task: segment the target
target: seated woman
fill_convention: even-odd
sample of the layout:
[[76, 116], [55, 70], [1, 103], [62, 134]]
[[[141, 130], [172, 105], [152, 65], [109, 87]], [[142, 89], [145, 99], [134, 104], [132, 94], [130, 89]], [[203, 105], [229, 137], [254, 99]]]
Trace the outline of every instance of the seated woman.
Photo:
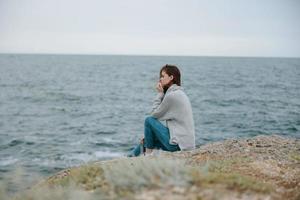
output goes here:
[[[142, 153], [151, 154], [154, 149], [161, 149], [165, 151], [170, 151], [172, 152], [182, 150], [191, 150], [195, 148], [195, 136], [194, 123], [191, 104], [181, 85], [181, 78], [180, 71], [175, 65], [164, 65], [160, 71], [160, 79], [156, 87], [158, 94], [154, 101], [152, 111], [149, 117], [145, 118], [144, 131], [144, 137], [141, 141], [128, 155], [127, 157], [138, 156]], [[164, 126], [163, 122], [167, 123]]]

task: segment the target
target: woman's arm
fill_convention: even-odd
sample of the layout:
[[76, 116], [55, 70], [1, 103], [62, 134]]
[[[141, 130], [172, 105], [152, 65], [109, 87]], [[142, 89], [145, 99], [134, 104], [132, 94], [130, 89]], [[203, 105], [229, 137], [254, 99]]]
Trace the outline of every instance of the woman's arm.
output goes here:
[[164, 91], [162, 85], [160, 81], [159, 81], [156, 86], [158, 93], [155, 99], [154, 100], [151, 113], [150, 115], [160, 120], [166, 120], [171, 118], [169, 109], [171, 101], [169, 97], [171, 95], [168, 95], [166, 96], [163, 91]]
[[[171, 108], [172, 108], [173, 100], [173, 95], [169, 94], [169, 95], [164, 96], [163, 100], [158, 99], [162, 96], [158, 95], [157, 96], [154, 102], [153, 107], [153, 108], [150, 115], [160, 120], [167, 120], [172, 119], [172, 114], [173, 112]], [[160, 103], [158, 102], [161, 101]]]
[[162, 101], [164, 97], [164, 93], [163, 92], [159, 92], [155, 98], [153, 102], [152, 109], [151, 113], [158, 108]]

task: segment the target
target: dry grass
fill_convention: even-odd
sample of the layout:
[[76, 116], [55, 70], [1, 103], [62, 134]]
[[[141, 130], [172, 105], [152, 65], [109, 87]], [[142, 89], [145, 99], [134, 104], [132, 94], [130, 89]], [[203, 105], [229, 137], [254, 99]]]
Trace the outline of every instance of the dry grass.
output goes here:
[[294, 151], [295, 152], [291, 152], [289, 155], [289, 158], [293, 160], [294, 160], [299, 163], [300, 161], [300, 154], [299, 153]]
[[[61, 200], [84, 199], [88, 200], [101, 199], [159, 199], [163, 197], [167, 199], [261, 199], [299, 199], [300, 195], [299, 150], [299, 143], [288, 143], [284, 140], [286, 147], [278, 148], [281, 138], [275, 137], [270, 139], [277, 145], [256, 148], [253, 144], [267, 144], [268, 137], [260, 137], [259, 140], [251, 139], [251, 146], [248, 145], [249, 141], [227, 142], [210, 145], [200, 151], [169, 154], [164, 154], [157, 156], [119, 159], [115, 160], [92, 163], [83, 166], [65, 170], [41, 182], [29, 190], [22, 193], [15, 197], [16, 200]], [[0, 188], [0, 199], [7, 199], [5, 183]]]
[[[241, 174], [225, 173], [232, 163], [238, 163], [238, 160], [214, 162], [208, 163], [202, 166], [193, 166], [188, 164], [183, 160], [161, 157], [138, 157], [140, 158], [125, 159], [109, 162], [104, 162], [101, 164], [90, 164], [80, 167], [69, 169], [49, 178], [45, 181], [40, 183], [32, 189], [21, 194], [14, 199], [19, 200], [40, 200], [53, 199], [58, 200], [62, 199], [66, 200], [70, 199], [85, 199], [89, 200], [98, 199], [134, 199], [136, 194], [148, 190], [172, 190], [172, 188], [187, 188], [196, 187], [202, 190], [211, 188], [212, 186], [217, 185], [222, 187], [229, 191], [234, 191], [238, 192], [251, 191], [257, 193], [270, 193], [273, 189], [268, 185]], [[1, 192], [1, 199], [7, 199], [5, 192]]]

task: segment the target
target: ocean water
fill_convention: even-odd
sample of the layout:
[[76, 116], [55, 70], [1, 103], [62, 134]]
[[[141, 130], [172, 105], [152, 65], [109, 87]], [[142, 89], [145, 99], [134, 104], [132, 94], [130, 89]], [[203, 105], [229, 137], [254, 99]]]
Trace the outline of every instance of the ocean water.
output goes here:
[[185, 57], [131, 56], [45, 55], [15, 55], [1, 54], [0, 59], [0, 181], [6, 179], [17, 168], [23, 168], [22, 178], [28, 182], [32, 181], [33, 177], [45, 177], [65, 168], [82, 164], [91, 161], [109, 159], [124, 156], [139, 140], [143, 133], [143, 127], [144, 119], [151, 109], [153, 99], [156, 95], [155, 84], [158, 79], [161, 66], [168, 63], [178, 65], [182, 73], [182, 85], [192, 104], [196, 131], [196, 143], [198, 147], [206, 143], [234, 137], [250, 137], [262, 134], [277, 134], [300, 138], [300, 58], [250, 58], [228, 57]]

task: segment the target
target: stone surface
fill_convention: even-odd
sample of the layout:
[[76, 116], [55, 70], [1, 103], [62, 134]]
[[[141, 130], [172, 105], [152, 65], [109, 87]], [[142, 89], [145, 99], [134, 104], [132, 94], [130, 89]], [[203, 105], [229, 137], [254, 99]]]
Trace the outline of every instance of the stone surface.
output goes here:
[[[241, 139], [231, 139], [204, 145], [192, 151], [186, 151], [170, 153], [171, 152], [158, 152], [152, 156], [145, 158], [123, 158], [107, 161], [99, 161], [93, 164], [96, 168], [92, 168], [85, 171], [81, 169], [82, 167], [63, 170], [62, 172], [50, 177], [34, 187], [34, 190], [45, 185], [57, 185], [69, 177], [75, 182], [80, 183], [79, 186], [87, 191], [97, 191], [105, 195], [105, 199], [190, 199], [252, 199], [300, 199], [300, 143], [299, 139], [283, 137], [276, 135], [262, 135], [251, 138]], [[172, 167], [172, 158], [184, 162], [183, 169], [179, 167], [171, 170], [172, 173], [178, 169], [176, 180], [183, 180], [181, 185], [174, 183], [170, 183], [169, 176], [174, 176], [166, 170], [162, 169], [164, 165], [158, 165], [158, 169], [155, 168], [155, 162], [159, 163], [164, 161], [171, 160], [166, 162], [167, 166]], [[117, 177], [121, 178], [131, 174], [132, 179], [137, 178], [136, 185], [122, 186], [121, 182], [116, 182], [112, 177]], [[144, 183], [135, 176], [146, 176], [152, 184]], [[93, 179], [84, 178], [75, 179], [85, 173]], [[141, 168], [137, 163], [142, 162], [146, 165]], [[110, 169], [111, 176], [104, 171]], [[144, 174], [147, 172], [146, 167], [149, 167], [149, 174]], [[153, 160], [154, 164], [148, 161]], [[114, 176], [115, 171], [119, 171]], [[126, 185], [126, 179], [123, 184]]]

